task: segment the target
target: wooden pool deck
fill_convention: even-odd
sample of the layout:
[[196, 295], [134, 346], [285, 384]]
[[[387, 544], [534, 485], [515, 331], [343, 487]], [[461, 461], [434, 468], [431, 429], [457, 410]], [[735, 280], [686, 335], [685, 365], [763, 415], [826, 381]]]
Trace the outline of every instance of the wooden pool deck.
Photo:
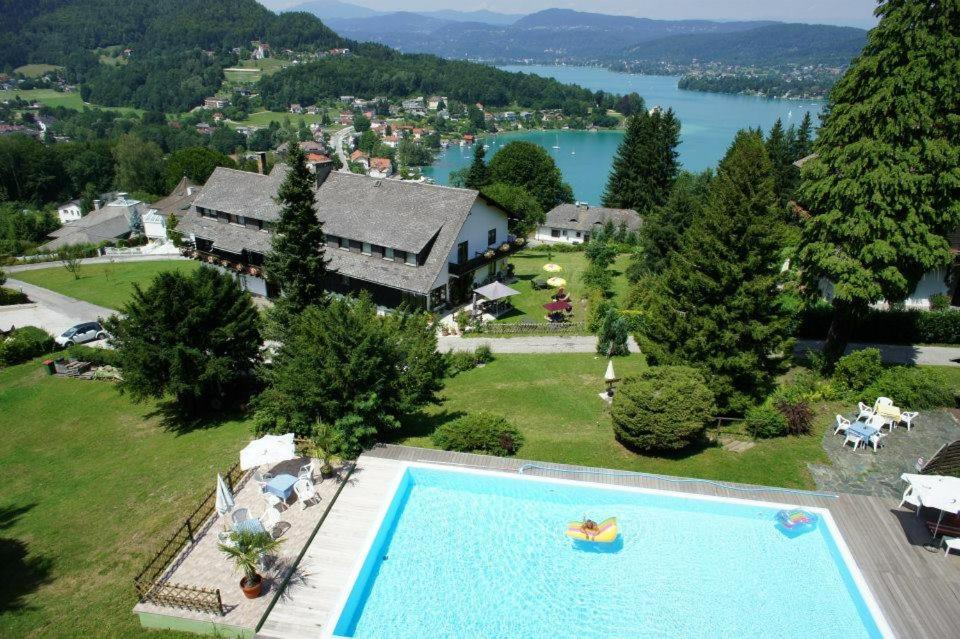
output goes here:
[[[895, 635], [904, 639], [942, 639], [960, 636], [960, 555], [944, 556], [942, 548], [929, 546], [931, 539], [922, 521], [910, 510], [897, 508], [898, 500], [870, 496], [839, 494], [834, 498], [807, 493], [785, 493], [763, 487], [727, 484], [730, 488], [699, 481], [654, 477], [593, 468], [388, 445], [369, 450], [358, 460], [357, 469], [330, 510], [299, 566], [300, 579], [290, 583], [262, 624], [256, 637], [292, 639], [323, 636], [329, 619], [351, 585], [352, 576], [399, 474], [402, 461], [433, 463], [515, 473], [524, 465], [535, 464], [526, 474], [608, 484], [817, 507], [829, 510], [873, 595]], [[771, 574], [771, 590], [780, 588]], [[621, 473], [602, 476], [597, 472]]]

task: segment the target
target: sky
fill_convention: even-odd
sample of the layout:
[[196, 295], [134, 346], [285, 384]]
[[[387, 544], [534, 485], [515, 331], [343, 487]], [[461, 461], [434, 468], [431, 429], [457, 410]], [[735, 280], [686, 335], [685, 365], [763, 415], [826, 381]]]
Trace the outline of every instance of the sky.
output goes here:
[[[396, 0], [387, 5], [379, 0], [344, 0], [350, 3], [369, 7], [379, 11], [456, 9], [461, 11], [483, 9], [505, 13], [531, 13], [549, 8], [566, 8], [584, 11], [660, 19], [766, 20], [846, 25], [869, 28], [877, 23], [872, 14], [878, 0], [671, 0], [667, 2], [660, 0]], [[284, 8], [301, 3], [306, 0], [259, 0], [271, 9]]]

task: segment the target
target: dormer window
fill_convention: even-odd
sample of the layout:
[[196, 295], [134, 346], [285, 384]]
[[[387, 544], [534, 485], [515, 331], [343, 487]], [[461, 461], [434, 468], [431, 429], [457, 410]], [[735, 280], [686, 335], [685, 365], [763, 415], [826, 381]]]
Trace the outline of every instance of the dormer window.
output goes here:
[[339, 239], [339, 248], [342, 250], [349, 250], [350, 246], [350, 244], [349, 239], [341, 237]]

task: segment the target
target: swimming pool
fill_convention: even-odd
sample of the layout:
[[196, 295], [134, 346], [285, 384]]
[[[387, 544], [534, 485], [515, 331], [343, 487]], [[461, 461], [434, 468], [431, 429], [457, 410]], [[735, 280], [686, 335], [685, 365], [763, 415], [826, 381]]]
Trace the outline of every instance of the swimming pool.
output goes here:
[[[775, 527], [775, 515], [784, 505], [655, 491], [410, 464], [403, 471], [363, 560], [356, 567], [356, 578], [333, 617], [335, 637], [402, 639], [418, 637], [638, 637], [726, 637], [742, 639], [776, 637], [865, 638], [892, 636], [852, 560], [828, 512], [812, 509], [822, 518], [816, 530], [790, 539]], [[567, 522], [586, 516], [598, 521], [616, 515], [622, 537], [614, 546], [583, 548], [564, 535]]]

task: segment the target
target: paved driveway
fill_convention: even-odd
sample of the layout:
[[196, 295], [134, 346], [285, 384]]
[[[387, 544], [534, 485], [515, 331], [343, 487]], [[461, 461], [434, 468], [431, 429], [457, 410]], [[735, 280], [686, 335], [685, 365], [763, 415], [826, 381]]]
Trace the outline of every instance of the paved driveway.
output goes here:
[[[41, 328], [54, 335], [58, 335], [68, 328], [78, 323], [103, 319], [115, 314], [114, 310], [65, 296], [47, 289], [14, 279], [8, 278], [6, 287], [23, 291], [31, 300], [30, 304], [7, 306], [0, 306], [0, 328], [7, 331], [12, 327], [31, 325]], [[102, 341], [88, 343], [92, 346], [103, 345]]]

